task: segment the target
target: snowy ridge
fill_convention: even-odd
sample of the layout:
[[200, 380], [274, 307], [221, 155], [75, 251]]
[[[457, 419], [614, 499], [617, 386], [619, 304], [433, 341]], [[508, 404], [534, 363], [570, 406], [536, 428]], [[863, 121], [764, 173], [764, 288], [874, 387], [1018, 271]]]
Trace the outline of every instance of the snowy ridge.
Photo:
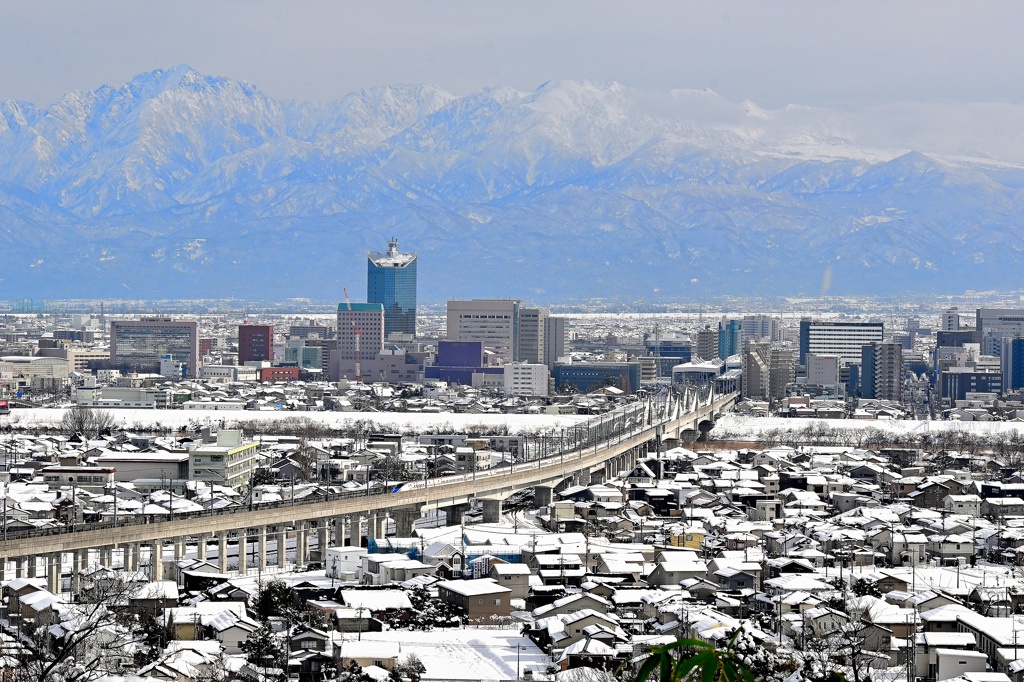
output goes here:
[[[328, 104], [276, 101], [250, 84], [202, 75], [185, 65], [139, 75], [124, 86], [70, 93], [46, 108], [9, 100], [0, 101], [0, 247], [7, 256], [0, 280], [8, 298], [102, 296], [142, 298], [217, 296], [275, 299], [336, 291], [362, 283], [365, 255], [395, 234], [406, 248], [420, 252], [422, 300], [468, 295], [523, 295], [524, 281], [538, 300], [589, 295], [614, 285], [616, 296], [681, 297], [771, 288], [780, 293], [818, 293], [827, 268], [835, 292], [876, 293], [909, 289], [1007, 288], [1006, 275], [1021, 272], [1024, 151], [993, 140], [1024, 121], [1024, 108], [984, 108], [994, 119], [992, 138], [973, 130], [968, 140], [930, 147], [935, 126], [922, 125], [916, 139], [880, 132], [869, 115], [798, 106], [766, 111], [753, 102], [731, 103], [711, 91], [643, 92], [614, 83], [556, 82], [528, 92], [497, 86], [459, 97], [427, 85], [402, 85], [356, 92]], [[488, 276], [447, 281], [445, 275], [455, 254]]]

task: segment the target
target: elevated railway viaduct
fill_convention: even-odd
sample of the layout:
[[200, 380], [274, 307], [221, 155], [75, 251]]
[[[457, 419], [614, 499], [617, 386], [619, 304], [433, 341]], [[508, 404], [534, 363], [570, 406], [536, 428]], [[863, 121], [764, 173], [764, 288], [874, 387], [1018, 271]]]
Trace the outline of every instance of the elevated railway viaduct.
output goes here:
[[[7, 536], [0, 543], [0, 578], [46, 576], [50, 592], [60, 592], [65, 567], [69, 566], [74, 591], [80, 571], [88, 562], [90, 550], [98, 551], [101, 565], [111, 566], [116, 552], [127, 570], [139, 570], [147, 550], [150, 579], [161, 580], [164, 561], [184, 558], [187, 544], [196, 544], [198, 559], [206, 559], [210, 543], [215, 543], [220, 572], [227, 573], [228, 542], [237, 543], [238, 572], [266, 568], [268, 540], [275, 541], [277, 565], [285, 566], [286, 553], [282, 550], [291, 538], [297, 563], [308, 562], [312, 540], [321, 550], [332, 541], [337, 545], [360, 543], [363, 538], [383, 538], [388, 519], [393, 519], [398, 537], [411, 535], [414, 522], [427, 507], [445, 511], [449, 523], [458, 522], [474, 501], [482, 502], [485, 523], [500, 520], [502, 499], [526, 488], [534, 488], [538, 506], [549, 503], [553, 492], [563, 486], [601, 481], [633, 466], [662, 440], [693, 437], [708, 430], [718, 416], [732, 407], [739, 395], [732, 393], [718, 396], [693, 390], [627, 405], [590, 420], [587, 425], [560, 432], [557, 445], [537, 459], [500, 468], [405, 483], [378, 494], [333, 494], [308, 502], [285, 502], [248, 509], [192, 514], [165, 520], [133, 517], [118, 523], [92, 524], [71, 532], [66, 529]], [[255, 558], [250, 560], [250, 542]]]

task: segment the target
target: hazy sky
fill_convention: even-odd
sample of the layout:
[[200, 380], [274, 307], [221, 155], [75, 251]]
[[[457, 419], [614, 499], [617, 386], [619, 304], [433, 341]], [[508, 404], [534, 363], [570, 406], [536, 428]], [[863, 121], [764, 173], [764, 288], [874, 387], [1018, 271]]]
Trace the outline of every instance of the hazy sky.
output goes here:
[[1024, 3], [1014, 2], [705, 2], [582, 1], [348, 2], [110, 2], [7, 2], [0, 23], [0, 96], [48, 104], [69, 90], [121, 84], [140, 72], [187, 63], [203, 73], [249, 81], [274, 97], [324, 101], [360, 88], [395, 83], [432, 83], [460, 95], [494, 83], [529, 90], [550, 79], [614, 80], [643, 89], [710, 88], [735, 101], [750, 99], [773, 109], [788, 103], [849, 105], [938, 100], [1024, 102], [1024, 43], [1019, 34], [1024, 22]]

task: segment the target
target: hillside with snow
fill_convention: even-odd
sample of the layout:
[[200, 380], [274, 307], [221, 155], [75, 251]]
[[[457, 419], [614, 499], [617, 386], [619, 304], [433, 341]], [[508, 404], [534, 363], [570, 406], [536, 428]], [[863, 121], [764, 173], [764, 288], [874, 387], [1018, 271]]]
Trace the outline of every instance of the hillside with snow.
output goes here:
[[430, 86], [397, 86], [357, 92], [326, 104], [274, 100], [250, 84], [202, 75], [185, 66], [140, 75], [123, 86], [71, 93], [46, 108], [9, 100], [0, 101], [0, 299], [86, 297], [147, 298], [337, 299], [343, 286], [358, 292], [365, 284], [365, 253], [395, 234], [402, 247], [420, 252], [420, 300], [441, 300], [450, 296], [517, 295], [541, 302], [579, 296], [682, 298], [727, 293], [817, 294], [827, 271], [833, 293], [876, 293], [1020, 287], [1024, 172], [1011, 138], [1000, 159], [998, 140], [972, 140], [961, 149], [926, 149], [928, 125], [906, 138], [865, 134], [871, 118], [797, 106], [767, 112], [751, 102], [734, 104], [709, 91], [643, 92], [615, 84], [550, 82], [529, 93], [497, 86], [459, 97]]

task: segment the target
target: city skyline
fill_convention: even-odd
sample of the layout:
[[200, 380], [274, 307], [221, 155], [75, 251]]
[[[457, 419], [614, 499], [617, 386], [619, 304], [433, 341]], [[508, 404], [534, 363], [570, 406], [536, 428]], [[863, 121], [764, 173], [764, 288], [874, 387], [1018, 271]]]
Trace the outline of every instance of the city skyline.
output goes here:
[[1016, 642], [1024, 600], [1024, 100], [1024, 3], [905, 0], [847, 3], [639, 0], [504, 1], [184, 0], [173, 3], [55, 0], [6, 6], [0, 32], [0, 194], [0, 682], [319, 682], [422, 681], [651, 682], [655, 679], [764, 682], [1024, 682], [1024, 661]]

